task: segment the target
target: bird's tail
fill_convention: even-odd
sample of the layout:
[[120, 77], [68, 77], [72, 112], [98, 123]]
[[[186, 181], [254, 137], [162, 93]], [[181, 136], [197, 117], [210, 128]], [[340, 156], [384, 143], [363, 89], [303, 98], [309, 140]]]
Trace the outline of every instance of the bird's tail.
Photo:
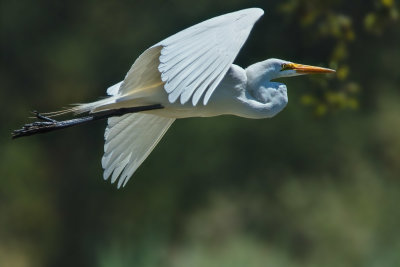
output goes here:
[[103, 111], [102, 107], [108, 106], [111, 104], [115, 103], [117, 98], [116, 96], [111, 96], [94, 102], [73, 104], [71, 108], [65, 108], [61, 110], [53, 112], [41, 113], [43, 115], [49, 117], [55, 117], [72, 113], [75, 115], [79, 115], [85, 113], [91, 113], [95, 112], [99, 110]]

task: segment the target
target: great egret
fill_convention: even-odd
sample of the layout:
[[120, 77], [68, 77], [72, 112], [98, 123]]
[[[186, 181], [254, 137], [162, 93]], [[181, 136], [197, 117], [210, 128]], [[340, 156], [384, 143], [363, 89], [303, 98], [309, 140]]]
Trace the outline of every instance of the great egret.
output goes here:
[[330, 69], [297, 64], [279, 59], [270, 59], [256, 63], [244, 69], [232, 63], [233, 62], [256, 22], [264, 13], [262, 9], [250, 8], [226, 14], [210, 19], [188, 28], [152, 46], [141, 54], [129, 71], [123, 81], [114, 85], [107, 89], [108, 98], [90, 103], [78, 105], [71, 109], [49, 115], [58, 115], [70, 112], [77, 114], [90, 113], [90, 116], [64, 121], [58, 121], [37, 113], [37, 117], [40, 121], [25, 125], [22, 129], [14, 131], [13, 138], [60, 129], [95, 120], [108, 118], [108, 125], [105, 131], [104, 155], [101, 162], [104, 169], [104, 179], [111, 177], [112, 184], [118, 180], [118, 187], [124, 186], [136, 170], [154, 148], [171, 125], [177, 118], [200, 117], [209, 117], [228, 114], [254, 119], [271, 118], [281, 111], [288, 104], [287, 88], [284, 84], [270, 81], [277, 78], [316, 73], [332, 73], [336, 71]]

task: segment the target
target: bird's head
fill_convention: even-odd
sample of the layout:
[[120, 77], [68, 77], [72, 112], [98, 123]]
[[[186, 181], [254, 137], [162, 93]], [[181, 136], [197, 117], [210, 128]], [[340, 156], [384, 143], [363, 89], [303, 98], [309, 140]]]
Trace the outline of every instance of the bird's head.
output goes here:
[[295, 63], [279, 59], [270, 59], [265, 61], [264, 61], [266, 69], [268, 69], [271, 79], [275, 79], [285, 77], [290, 77], [308, 74], [324, 74], [337, 72], [335, 70], [326, 68], [319, 67], [300, 64]]
[[263, 81], [268, 81], [280, 78], [286, 77], [290, 77], [308, 74], [322, 74], [333, 73], [337, 71], [331, 69], [313, 66], [299, 64], [288, 61], [277, 59], [272, 58], [261, 62], [256, 63], [250, 66], [246, 70], [247, 76], [252, 83], [256, 84]]

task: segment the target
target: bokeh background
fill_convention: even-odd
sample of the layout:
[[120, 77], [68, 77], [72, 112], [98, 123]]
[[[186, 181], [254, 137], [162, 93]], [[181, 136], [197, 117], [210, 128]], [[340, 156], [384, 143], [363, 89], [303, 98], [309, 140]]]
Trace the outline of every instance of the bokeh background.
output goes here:
[[[251, 1], [243, 0], [188, 0], [106, 1], [1, 0], [1, 33], [0, 192], [0, 266], [231, 266], [400, 266], [400, 32], [398, 2], [391, 0], [344, 1], [288, 0]], [[53, 111], [72, 103], [91, 101], [105, 95], [106, 88], [122, 79], [136, 57], [148, 47], [179, 30], [213, 16], [253, 6], [265, 9], [267, 13], [258, 23], [236, 62], [243, 66], [272, 57], [335, 68], [339, 71], [336, 76], [300, 77], [284, 80], [288, 87], [290, 101], [287, 108], [275, 118], [266, 120], [250, 120], [234, 117], [196, 118], [177, 121], [123, 190], [102, 180], [101, 160], [105, 121], [58, 132], [11, 141], [9, 132], [25, 123], [31, 110]]]

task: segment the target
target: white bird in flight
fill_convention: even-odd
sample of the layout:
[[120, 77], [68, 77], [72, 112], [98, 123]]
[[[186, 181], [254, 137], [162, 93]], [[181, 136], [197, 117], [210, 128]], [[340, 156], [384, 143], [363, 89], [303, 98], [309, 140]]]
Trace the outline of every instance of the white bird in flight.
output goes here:
[[108, 118], [108, 125], [105, 131], [104, 155], [101, 162], [104, 169], [104, 180], [111, 178], [111, 183], [118, 181], [118, 188], [125, 185], [136, 170], [154, 148], [174, 121], [179, 118], [198, 117], [210, 117], [229, 114], [254, 119], [271, 118], [284, 109], [288, 102], [287, 88], [284, 84], [271, 81], [278, 78], [317, 73], [332, 73], [336, 71], [330, 69], [298, 64], [278, 59], [269, 59], [254, 64], [244, 69], [233, 63], [236, 57], [249, 35], [254, 25], [265, 12], [259, 8], [250, 8], [212, 18], [181, 31], [150, 47], [139, 56], [123, 80], [107, 89], [108, 98], [90, 103], [77, 105], [71, 109], [47, 114], [56, 115], [72, 112], [76, 114], [89, 113], [89, 116], [59, 122], [36, 112], [36, 116], [40, 121], [28, 124], [21, 129], [13, 132], [13, 138], [61, 129], [95, 120]]

